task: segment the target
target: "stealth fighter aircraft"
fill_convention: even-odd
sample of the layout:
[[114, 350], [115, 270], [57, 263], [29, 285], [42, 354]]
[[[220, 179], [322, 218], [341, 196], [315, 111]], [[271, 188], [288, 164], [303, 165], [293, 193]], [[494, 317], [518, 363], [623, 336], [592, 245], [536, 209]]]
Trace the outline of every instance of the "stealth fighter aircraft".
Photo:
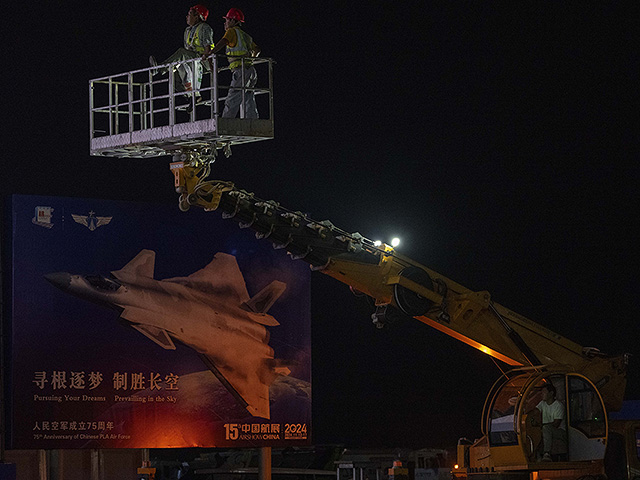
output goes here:
[[76, 275], [68, 273], [52, 273], [44, 276], [49, 282], [66, 292], [91, 301], [120, 309], [120, 316], [135, 329], [164, 349], [175, 349], [174, 339], [192, 348], [238, 402], [254, 416], [270, 419], [269, 402], [269, 387], [278, 375], [289, 375], [289, 369], [274, 358], [273, 349], [268, 345], [269, 333], [265, 327], [280, 325], [272, 316], [266, 313], [286, 288], [286, 284], [275, 280], [253, 297], [249, 297], [244, 279], [234, 256], [218, 252], [206, 267], [188, 276], [158, 280], [154, 279], [155, 251], [143, 250], [121, 270], [111, 272], [111, 278], [94, 275]]

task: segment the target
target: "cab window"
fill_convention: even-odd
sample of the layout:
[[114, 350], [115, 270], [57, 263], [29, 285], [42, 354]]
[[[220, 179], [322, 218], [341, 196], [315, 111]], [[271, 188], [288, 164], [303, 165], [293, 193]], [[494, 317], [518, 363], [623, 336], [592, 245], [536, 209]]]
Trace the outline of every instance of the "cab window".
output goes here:
[[490, 412], [489, 431], [489, 438], [491, 446], [497, 446], [514, 445], [518, 443], [517, 434], [515, 428], [515, 414], [518, 400], [524, 384], [526, 377], [521, 376], [513, 379], [506, 383], [496, 395]]
[[606, 435], [606, 425], [603, 406], [597, 393], [591, 385], [583, 379], [578, 377], [571, 377], [569, 383], [569, 401], [570, 425], [585, 434], [588, 438], [603, 437]]

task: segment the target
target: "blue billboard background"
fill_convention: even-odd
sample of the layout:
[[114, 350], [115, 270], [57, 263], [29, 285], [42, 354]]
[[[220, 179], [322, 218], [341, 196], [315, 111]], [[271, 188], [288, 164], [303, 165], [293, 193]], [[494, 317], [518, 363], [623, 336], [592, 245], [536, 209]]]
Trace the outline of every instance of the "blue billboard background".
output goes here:
[[[10, 448], [151, 448], [205, 446], [279, 446], [309, 444], [311, 435], [310, 294], [310, 270], [306, 264], [292, 261], [283, 250], [275, 250], [266, 242], [259, 242], [250, 231], [238, 229], [235, 223], [221, 219], [219, 215], [197, 210], [181, 213], [176, 206], [53, 197], [17, 196], [11, 197], [11, 306], [10, 413]], [[269, 418], [254, 416], [235, 399], [192, 348], [176, 340], [174, 350], [166, 350], [119, 318], [119, 311], [64, 292], [47, 281], [44, 276], [56, 272], [109, 277], [110, 272], [120, 270], [143, 250], [155, 251], [155, 280], [189, 276], [208, 265], [218, 251], [235, 257], [251, 297], [275, 280], [285, 283], [287, 288], [268, 311], [280, 325], [266, 327], [274, 357], [290, 370], [290, 375], [279, 375], [269, 386]]]

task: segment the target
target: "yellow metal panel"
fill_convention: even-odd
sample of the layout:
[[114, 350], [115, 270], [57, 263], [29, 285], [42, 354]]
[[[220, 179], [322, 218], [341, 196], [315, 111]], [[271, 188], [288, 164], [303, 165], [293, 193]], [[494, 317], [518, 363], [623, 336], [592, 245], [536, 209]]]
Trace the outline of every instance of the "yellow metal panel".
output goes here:
[[521, 445], [514, 445], [510, 446], [491, 447], [490, 450], [491, 457], [493, 461], [493, 465], [497, 467], [500, 466], [510, 466], [525, 465], [527, 464], [527, 460], [525, 456]]

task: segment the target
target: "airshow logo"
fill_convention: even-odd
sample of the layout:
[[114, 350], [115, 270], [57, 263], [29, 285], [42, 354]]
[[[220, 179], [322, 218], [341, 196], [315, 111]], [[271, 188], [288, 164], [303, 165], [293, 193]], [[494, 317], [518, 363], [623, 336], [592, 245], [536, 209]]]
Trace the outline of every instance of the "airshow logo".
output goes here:
[[32, 219], [32, 223], [36, 225], [50, 229], [55, 225], [52, 222], [53, 213], [54, 209], [49, 206], [35, 206], [35, 215]]
[[88, 216], [82, 215], [71, 214], [74, 221], [78, 223], [87, 227], [91, 231], [95, 231], [98, 227], [109, 224], [113, 217], [99, 216], [95, 216], [95, 211], [90, 211]]

